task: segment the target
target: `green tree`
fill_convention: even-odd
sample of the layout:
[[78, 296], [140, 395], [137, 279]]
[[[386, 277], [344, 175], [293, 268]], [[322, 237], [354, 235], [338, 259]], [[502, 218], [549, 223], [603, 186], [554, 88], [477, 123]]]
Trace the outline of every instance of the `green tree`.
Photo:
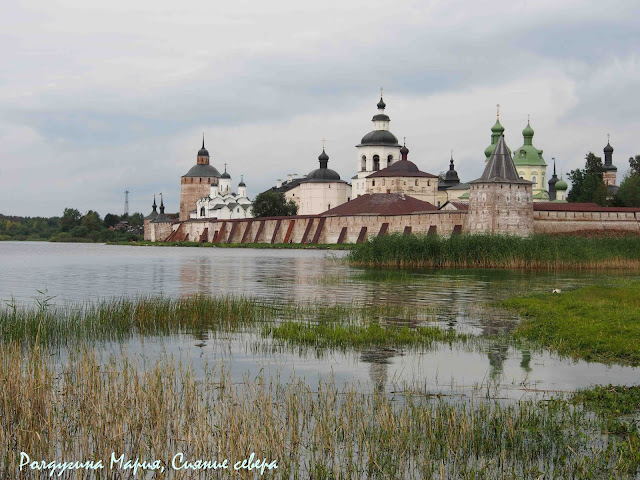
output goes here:
[[257, 195], [253, 203], [252, 209], [254, 217], [290, 216], [298, 214], [298, 205], [292, 200], [287, 201], [284, 193], [267, 191]]
[[629, 207], [640, 207], [640, 174], [631, 174], [626, 176], [620, 185], [616, 197], [616, 204], [620, 206]]
[[631, 157], [629, 158], [630, 170], [630, 175], [633, 176], [640, 176], [640, 155], [636, 155], [635, 157]]
[[106, 214], [104, 218], [104, 222], [103, 222], [105, 227], [108, 228], [115, 225], [120, 221], [120, 217], [119, 216], [114, 214], [110, 213]]
[[589, 203], [593, 202], [603, 206], [607, 199], [607, 190], [603, 181], [602, 166], [603, 168], [602, 159], [589, 151], [585, 158], [585, 168], [572, 170], [568, 175], [569, 179], [571, 180], [572, 186], [567, 196], [569, 202]]
[[593, 152], [589, 152], [585, 158], [585, 169], [587, 173], [597, 173], [602, 174], [603, 165], [602, 158], [596, 156]]
[[84, 226], [75, 226], [70, 232], [71, 237], [78, 237], [80, 238], [87, 237], [89, 230]]
[[71, 208], [66, 208], [60, 221], [60, 227], [63, 232], [68, 232], [72, 229], [78, 225], [81, 218], [81, 214], [77, 209]]
[[130, 215], [129, 216], [129, 224], [132, 226], [141, 226], [143, 223], [144, 217], [142, 213], [137, 212]]
[[94, 211], [90, 210], [80, 219], [80, 225], [86, 227], [88, 231], [95, 231], [99, 230], [101, 225], [101, 221], [98, 213]]

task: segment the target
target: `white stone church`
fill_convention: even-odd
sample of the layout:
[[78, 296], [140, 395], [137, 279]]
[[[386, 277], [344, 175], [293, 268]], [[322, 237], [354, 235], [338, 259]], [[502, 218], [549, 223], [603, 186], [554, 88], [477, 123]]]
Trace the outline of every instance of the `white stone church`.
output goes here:
[[252, 218], [252, 202], [248, 197], [246, 184], [242, 178], [238, 185], [237, 192], [232, 192], [232, 180], [230, 174], [227, 172], [225, 163], [225, 171], [220, 177], [219, 184], [211, 184], [209, 195], [199, 198], [196, 204], [196, 210], [190, 214], [190, 219], [216, 218], [225, 220], [230, 219], [235, 219]]

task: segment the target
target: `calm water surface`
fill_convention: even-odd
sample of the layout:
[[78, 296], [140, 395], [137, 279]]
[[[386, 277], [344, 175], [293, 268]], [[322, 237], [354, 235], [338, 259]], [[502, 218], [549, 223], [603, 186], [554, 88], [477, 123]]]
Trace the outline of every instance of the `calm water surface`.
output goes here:
[[[350, 267], [339, 260], [346, 253], [311, 250], [268, 250], [213, 248], [109, 246], [97, 244], [66, 244], [31, 242], [0, 242], [0, 300], [14, 299], [23, 304], [32, 303], [44, 290], [56, 303], [79, 302], [111, 297], [159, 295], [177, 297], [200, 293], [215, 295], [240, 295], [287, 300], [300, 300], [330, 303], [402, 303], [437, 309], [440, 326], [476, 333], [495, 333], [511, 327], [519, 319], [486, 306], [488, 302], [518, 294], [550, 291], [557, 287], [565, 291], [589, 284], [615, 282], [617, 275], [570, 272], [557, 274], [478, 270], [445, 270], [408, 272], [376, 271]], [[385, 349], [345, 352], [290, 349], [249, 333], [222, 339], [212, 338], [207, 331], [158, 339], [138, 338], [128, 341], [124, 348], [144, 359], [155, 359], [164, 352], [192, 361], [196, 371], [222, 360], [237, 380], [262, 374], [285, 381], [292, 375], [306, 378], [310, 383], [333, 376], [338, 382], [361, 382], [364, 388], [394, 390], [402, 382], [424, 382], [435, 391], [466, 395], [485, 395], [491, 390], [510, 398], [520, 398], [538, 390], [571, 390], [593, 384], [638, 383], [640, 369], [569, 361], [545, 352], [530, 352], [491, 342], [471, 347], [439, 345], [434, 349], [417, 353], [400, 349]], [[121, 345], [105, 345], [105, 352], [120, 352]]]

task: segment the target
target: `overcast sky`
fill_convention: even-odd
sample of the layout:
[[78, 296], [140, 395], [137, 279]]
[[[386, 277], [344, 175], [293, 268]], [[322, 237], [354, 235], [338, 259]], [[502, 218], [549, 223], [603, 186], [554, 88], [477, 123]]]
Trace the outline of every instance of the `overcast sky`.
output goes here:
[[600, 156], [610, 132], [620, 182], [631, 155], [640, 154], [640, 93], [640, 4], [636, 1], [426, 1], [326, 0], [322, 2], [280, 1], [140, 1], [37, 0], [2, 3], [0, 37], [0, 214], [59, 216], [65, 207], [116, 213], [123, 212], [125, 188], [130, 191], [130, 211], [149, 212], [153, 194], [163, 192], [168, 212], [178, 211], [180, 178], [194, 163], [204, 130], [212, 164], [222, 171], [226, 162], [235, 185], [243, 174], [251, 197], [292, 173], [305, 174], [317, 167], [324, 137], [330, 165], [346, 180], [356, 173], [356, 145], [370, 129], [382, 85], [392, 132], [400, 139], [406, 136], [411, 159], [423, 170], [436, 174], [447, 168], [451, 148], [462, 181], [478, 178], [484, 167], [484, 155], [499, 102], [508, 146], [520, 147], [528, 113], [535, 133], [534, 142], [550, 165], [554, 156], [563, 172], [584, 165], [584, 155], [591, 150]]

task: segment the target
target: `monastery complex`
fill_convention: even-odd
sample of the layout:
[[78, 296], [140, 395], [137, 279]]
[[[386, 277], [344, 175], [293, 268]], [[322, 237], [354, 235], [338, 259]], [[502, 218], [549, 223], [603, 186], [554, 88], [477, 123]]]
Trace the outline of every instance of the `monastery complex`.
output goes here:
[[[523, 145], [513, 151], [507, 146], [499, 116], [491, 129], [491, 143], [485, 150], [485, 169], [480, 178], [462, 183], [451, 157], [447, 171], [440, 175], [424, 172], [408, 158], [409, 150], [390, 130], [390, 117], [385, 113], [386, 105], [381, 96], [373, 121], [373, 130], [366, 134], [356, 146], [355, 174], [347, 181], [329, 166], [329, 157], [324, 148], [318, 158], [318, 167], [302, 177], [290, 174], [285, 181], [278, 180], [269, 191], [281, 193], [298, 204], [298, 216], [253, 219], [252, 204], [243, 179], [234, 193], [226, 164], [222, 175], [211, 163], [204, 142], [196, 157], [196, 163], [181, 179], [180, 212], [177, 221], [166, 217], [162, 201], [159, 214], [154, 199], [153, 210], [144, 221], [144, 239], [152, 241], [186, 241], [226, 243], [358, 243], [372, 237], [392, 233], [450, 234], [463, 232], [511, 234], [525, 236], [533, 233], [574, 232], [582, 230], [622, 230], [640, 232], [640, 209], [603, 207], [593, 204], [566, 203], [567, 183], [556, 175], [555, 160], [551, 177], [547, 176], [547, 164], [540, 149], [533, 145], [534, 130], [528, 122], [523, 131]], [[604, 150], [604, 182], [612, 195], [617, 189], [617, 170], [612, 161], [613, 147], [608, 143]]]

